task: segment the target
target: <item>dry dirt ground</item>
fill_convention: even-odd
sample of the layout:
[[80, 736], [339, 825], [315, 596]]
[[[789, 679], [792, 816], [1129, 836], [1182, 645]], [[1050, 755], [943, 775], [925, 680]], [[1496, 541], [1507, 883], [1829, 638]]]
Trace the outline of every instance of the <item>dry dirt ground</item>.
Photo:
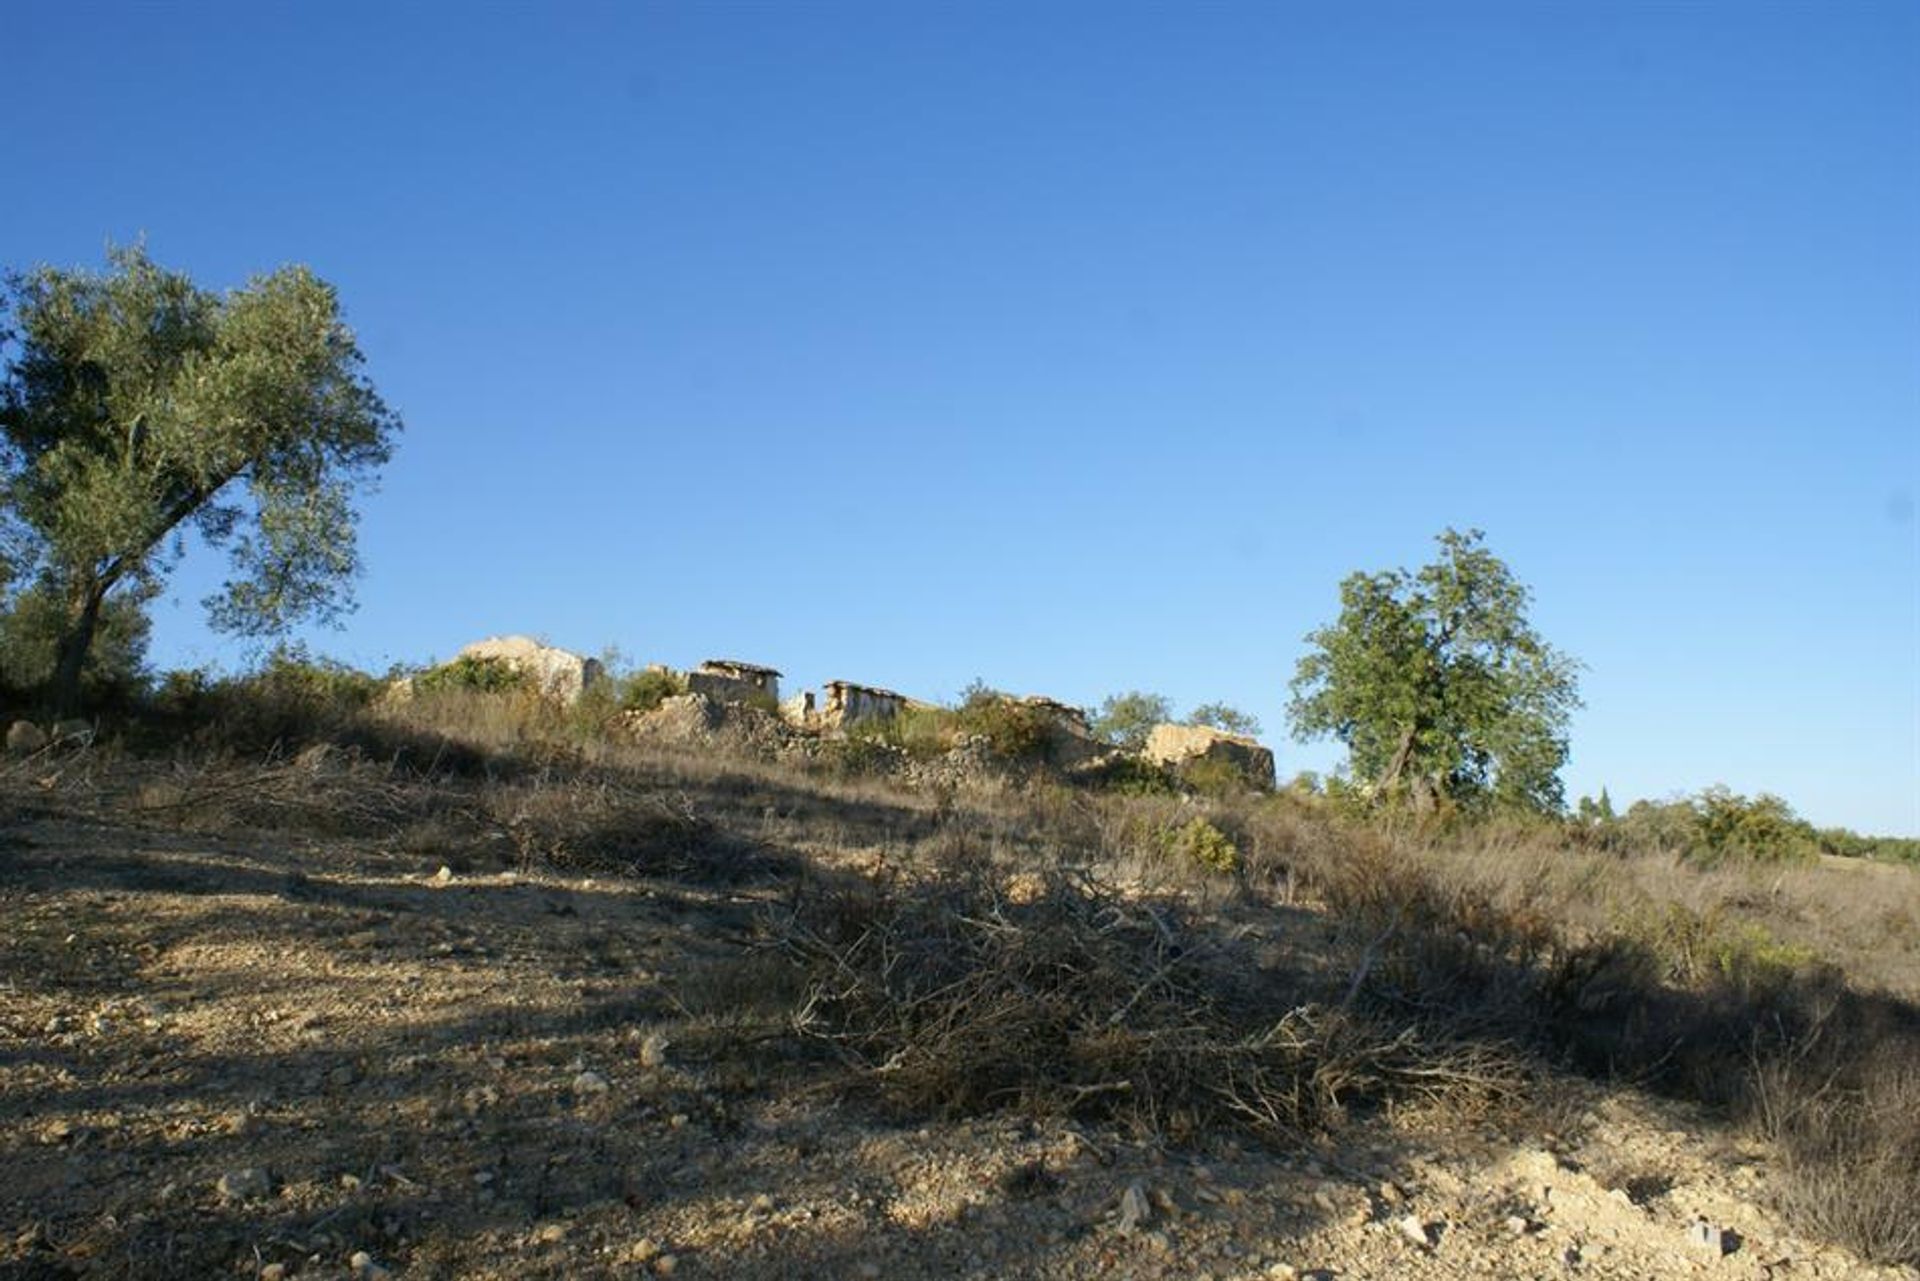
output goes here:
[[[836, 1087], [836, 1068], [780, 1036], [781, 976], [755, 949], [765, 912], [809, 877], [859, 874], [818, 848], [773, 849], [724, 878], [626, 879], [517, 869], [510, 858], [404, 851], [376, 839], [255, 830], [197, 833], [20, 784], [0, 794], [0, 1277], [1058, 1277], [1062, 1278], [1471, 1277], [1783, 1278], [1904, 1276], [1795, 1237], [1762, 1207], [1760, 1154], [1675, 1105], [1574, 1082], [1517, 1132], [1405, 1114], [1356, 1121], [1325, 1146], [1281, 1153], [1223, 1140], [1184, 1150], [1073, 1123], [1012, 1117], [888, 1120]], [[1689, 1240], [1699, 1219], [1725, 1232], [1718, 1249]], [[1274, 932], [1312, 929], [1308, 915], [1269, 918]]]

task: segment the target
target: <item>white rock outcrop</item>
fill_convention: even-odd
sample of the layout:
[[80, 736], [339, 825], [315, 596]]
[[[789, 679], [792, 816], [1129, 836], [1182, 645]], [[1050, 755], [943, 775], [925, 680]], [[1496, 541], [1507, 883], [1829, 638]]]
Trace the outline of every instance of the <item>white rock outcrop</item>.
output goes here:
[[1209, 727], [1164, 723], [1153, 727], [1142, 753], [1147, 761], [1179, 770], [1203, 760], [1219, 760], [1231, 765], [1254, 784], [1271, 788], [1275, 780], [1275, 760], [1272, 752], [1256, 740]]

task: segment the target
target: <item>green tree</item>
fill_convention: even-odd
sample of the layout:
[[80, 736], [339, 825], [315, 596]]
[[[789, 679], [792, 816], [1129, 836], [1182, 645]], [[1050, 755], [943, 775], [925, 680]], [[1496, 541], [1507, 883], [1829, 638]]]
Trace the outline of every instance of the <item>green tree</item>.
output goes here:
[[15, 554], [14, 574], [58, 599], [60, 614], [51, 684], [58, 710], [71, 711], [108, 602], [150, 592], [179, 557], [187, 530], [230, 554], [231, 578], [207, 603], [213, 626], [245, 636], [274, 635], [300, 620], [332, 621], [351, 606], [350, 585], [358, 567], [351, 496], [387, 458], [400, 423], [361, 373], [362, 357], [332, 288], [303, 267], [285, 267], [222, 295], [205, 291], [135, 248], [110, 250], [105, 273], [41, 268], [9, 276], [0, 299], [0, 329], [10, 333], [0, 398], [0, 484], [11, 525], [25, 532], [26, 555]]
[[1189, 725], [1210, 727], [1229, 733], [1247, 736], [1257, 736], [1261, 731], [1260, 721], [1253, 715], [1223, 703], [1217, 702], [1200, 705], [1186, 718]]
[[1306, 637], [1313, 649], [1299, 661], [1288, 711], [1294, 734], [1302, 740], [1334, 735], [1348, 748], [1350, 774], [1379, 797], [1404, 796], [1425, 807], [1443, 798], [1464, 806], [1492, 801], [1557, 813], [1564, 803], [1558, 773], [1568, 754], [1566, 727], [1578, 705], [1576, 662], [1540, 640], [1525, 616], [1531, 593], [1483, 545], [1481, 532], [1447, 530], [1438, 537], [1442, 555], [1416, 572], [1398, 570], [1350, 575], [1341, 585], [1341, 612], [1336, 622]]
[[1133, 750], [1143, 747], [1154, 725], [1173, 720], [1172, 704], [1165, 696], [1137, 691], [1107, 696], [1091, 722], [1091, 728], [1096, 735], [1117, 746]]

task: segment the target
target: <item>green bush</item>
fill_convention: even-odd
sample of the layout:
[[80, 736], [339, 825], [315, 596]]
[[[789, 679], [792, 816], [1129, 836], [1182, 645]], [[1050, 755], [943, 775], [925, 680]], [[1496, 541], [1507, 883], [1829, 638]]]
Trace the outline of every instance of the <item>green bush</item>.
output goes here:
[[1197, 816], [1185, 824], [1167, 828], [1162, 834], [1162, 844], [1168, 854], [1178, 860], [1191, 863], [1215, 872], [1231, 874], [1238, 870], [1241, 862], [1238, 848], [1230, 838], [1206, 818]]
[[1173, 719], [1172, 703], [1165, 696], [1137, 691], [1108, 696], [1092, 720], [1091, 729], [1096, 735], [1114, 746], [1136, 751], [1144, 746], [1154, 726]]
[[658, 708], [665, 699], [686, 693], [687, 687], [684, 677], [662, 668], [649, 668], [635, 674], [622, 683], [620, 697], [622, 707], [630, 711], [649, 712]]
[[262, 691], [271, 693], [282, 701], [319, 708], [355, 710], [368, 706], [384, 688], [384, 683], [378, 678], [335, 660], [314, 657], [301, 646], [277, 648], [267, 658], [258, 672], [248, 679]]
[[1731, 859], [1776, 863], [1812, 861], [1819, 849], [1816, 833], [1781, 798], [1765, 794], [1749, 799], [1720, 786], [1704, 790], [1693, 802], [1695, 821], [1689, 857], [1706, 864]]
[[450, 662], [430, 668], [414, 677], [413, 687], [416, 693], [431, 694], [452, 691], [491, 693], [513, 692], [525, 687], [525, 674], [506, 660], [492, 657], [461, 656]]
[[[38, 695], [50, 684], [56, 665], [57, 644], [67, 607], [54, 593], [41, 586], [31, 586], [0, 603], [0, 694], [24, 699]], [[143, 596], [137, 594], [108, 597], [82, 674], [82, 692], [86, 703], [123, 702], [139, 693], [146, 684], [145, 658], [150, 630]]]
[[1015, 761], [1037, 761], [1047, 759], [1051, 743], [1051, 727], [1043, 711], [976, 681], [964, 693], [962, 705], [952, 713], [954, 725], [959, 734], [983, 737], [996, 755]]
[[1203, 756], [1187, 763], [1180, 768], [1180, 777], [1193, 790], [1205, 796], [1222, 797], [1257, 789], [1257, 785], [1242, 768], [1230, 760], [1216, 756]]

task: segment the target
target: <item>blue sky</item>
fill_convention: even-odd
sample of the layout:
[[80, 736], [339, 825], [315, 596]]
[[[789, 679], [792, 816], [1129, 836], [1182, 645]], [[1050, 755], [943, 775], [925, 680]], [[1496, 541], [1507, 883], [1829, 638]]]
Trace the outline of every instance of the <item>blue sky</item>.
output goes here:
[[[502, 630], [679, 665], [722, 654], [769, 662], [805, 685], [840, 676], [939, 698], [974, 679], [1087, 704], [1127, 687], [1240, 705], [1262, 717], [1285, 771], [1331, 766], [1338, 752], [1285, 739], [1284, 692], [1306, 632], [1332, 617], [1345, 573], [1424, 561], [1440, 528], [1475, 526], [1535, 591], [1539, 630], [1588, 664], [1568, 785], [1626, 800], [1720, 783], [1783, 794], [1816, 822], [1920, 834], [1920, 4], [1693, 4], [287, 6], [11, 4], [4, 19], [13, 117], [0, 139], [0, 263], [99, 264], [104, 243], [144, 235], [155, 258], [222, 288], [290, 260], [338, 285], [378, 385], [408, 421], [400, 452], [363, 510], [362, 609], [317, 647], [368, 666], [440, 655]], [[159, 609], [154, 658], [163, 665], [244, 662], [198, 615], [220, 566], [190, 555]]]

